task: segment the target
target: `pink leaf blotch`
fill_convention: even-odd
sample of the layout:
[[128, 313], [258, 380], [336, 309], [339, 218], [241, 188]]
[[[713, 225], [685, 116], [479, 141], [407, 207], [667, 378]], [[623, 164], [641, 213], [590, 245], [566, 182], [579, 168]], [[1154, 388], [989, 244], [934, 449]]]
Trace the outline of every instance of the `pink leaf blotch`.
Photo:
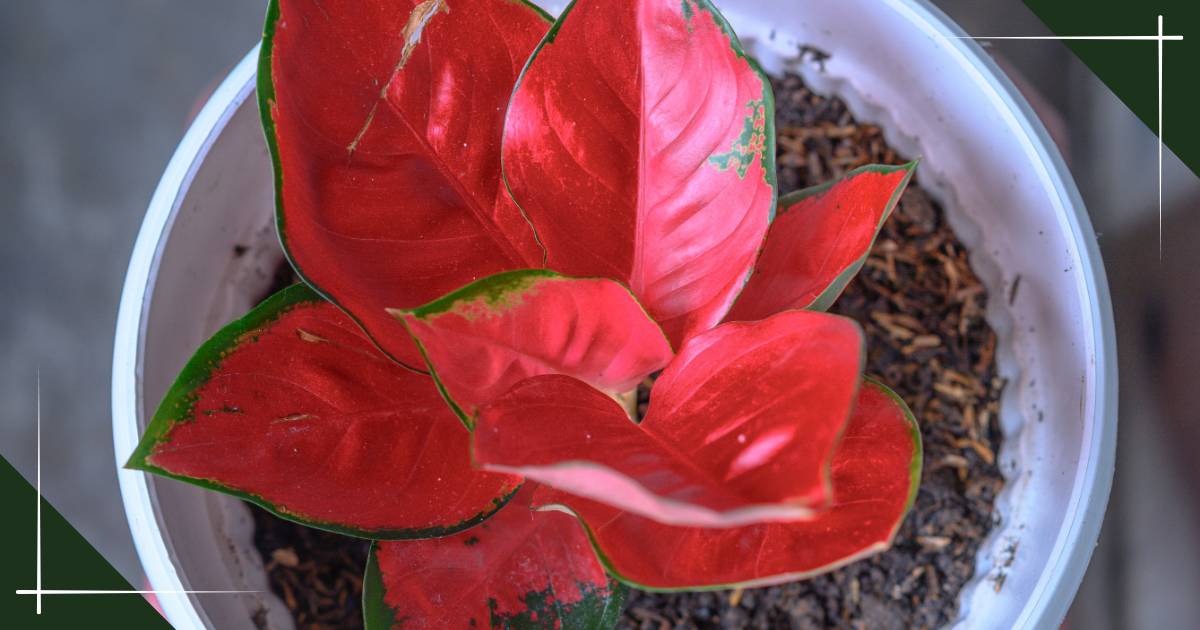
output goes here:
[[829, 501], [829, 469], [833, 451], [849, 417], [861, 374], [863, 333], [853, 321], [825, 314], [793, 310], [761, 322], [726, 324], [693, 338], [656, 382], [645, 421], [633, 425], [614, 401], [577, 380], [556, 374], [523, 380], [481, 412], [474, 439], [474, 459], [484, 469], [517, 474], [669, 524], [723, 527], [769, 521], [793, 521], [813, 518]]
[[869, 380], [860, 388], [854, 414], [832, 462], [834, 497], [832, 505], [811, 521], [784, 523], [766, 523], [720, 529], [666, 525], [607, 504], [544, 486], [535, 491], [534, 505], [540, 509], [562, 510], [576, 515], [588, 528], [592, 541], [608, 569], [623, 580], [646, 590], [681, 590], [765, 586], [812, 577], [887, 549], [916, 495], [921, 469], [921, 439], [911, 411], [893, 392], [879, 384]]

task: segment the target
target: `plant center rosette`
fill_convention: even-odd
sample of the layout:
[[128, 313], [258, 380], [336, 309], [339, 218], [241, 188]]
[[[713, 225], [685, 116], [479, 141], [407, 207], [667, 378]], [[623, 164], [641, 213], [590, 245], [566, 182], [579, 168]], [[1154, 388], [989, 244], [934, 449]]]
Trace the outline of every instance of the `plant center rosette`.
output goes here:
[[[501, 0], [402, 0], [396, 3], [278, 0], [268, 12], [257, 91], [275, 168], [277, 226], [290, 261], [304, 282], [275, 295], [203, 344], [166, 395], [128, 466], [246, 498], [287, 519], [375, 541], [364, 580], [366, 628], [609, 628], [620, 614], [628, 583], [654, 591], [774, 584], [813, 576], [888, 547], [917, 490], [921, 446], [914, 418], [896, 394], [862, 376], [865, 341], [857, 323], [824, 312], [859, 268], [915, 167], [863, 167], [830, 184], [778, 197], [775, 182], [774, 111], [769, 84], [722, 17], [706, 0], [572, 3], [555, 22], [531, 4]], [[645, 418], [637, 422], [615, 399], [660, 370]]]

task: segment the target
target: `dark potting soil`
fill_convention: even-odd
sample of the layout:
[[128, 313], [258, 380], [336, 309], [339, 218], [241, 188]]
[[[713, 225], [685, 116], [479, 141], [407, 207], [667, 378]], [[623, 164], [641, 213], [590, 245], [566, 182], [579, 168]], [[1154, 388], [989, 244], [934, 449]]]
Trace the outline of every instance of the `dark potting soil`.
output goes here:
[[[920, 422], [924, 449], [923, 472], [919, 495], [889, 551], [810, 580], [766, 588], [695, 593], [650, 593], [631, 590], [626, 612], [616, 627], [622, 630], [707, 630], [711, 629], [878, 630], [939, 629], [955, 617], [958, 591], [973, 574], [975, 552], [993, 524], [992, 503], [1004, 480], [995, 461], [1001, 438], [996, 420], [1002, 383], [994, 371], [995, 334], [983, 320], [985, 289], [968, 266], [966, 252], [949, 229], [940, 209], [913, 181], [885, 225], [863, 269], [830, 311], [859, 320], [867, 335], [867, 373], [901, 395]], [[338, 630], [362, 627], [360, 597], [367, 542], [296, 525], [252, 506], [258, 526], [255, 541], [266, 562], [273, 591], [287, 603], [302, 630]], [[879, 127], [857, 123], [840, 100], [813, 95], [797, 76], [772, 81], [775, 93], [780, 194], [828, 181], [866, 163], [903, 163], [884, 142]], [[648, 401], [648, 389], [642, 388], [640, 403]]]
[[263, 556], [272, 591], [284, 601], [295, 619], [298, 630], [347, 630], [363, 628], [362, 609], [362, 586], [370, 541], [303, 526], [280, 518], [253, 504], [249, 504], [256, 521], [254, 543]]

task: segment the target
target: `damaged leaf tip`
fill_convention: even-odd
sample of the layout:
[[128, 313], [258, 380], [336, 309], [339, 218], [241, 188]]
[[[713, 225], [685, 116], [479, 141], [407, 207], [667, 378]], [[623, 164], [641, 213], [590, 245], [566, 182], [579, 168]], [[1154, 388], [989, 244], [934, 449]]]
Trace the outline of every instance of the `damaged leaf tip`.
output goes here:
[[401, 38], [406, 42], [397, 69], [404, 68], [414, 48], [420, 41], [423, 30], [430, 20], [440, 11], [448, 13], [449, 7], [445, 0], [426, 0], [416, 6], [412, 11], [406, 24], [401, 32]]

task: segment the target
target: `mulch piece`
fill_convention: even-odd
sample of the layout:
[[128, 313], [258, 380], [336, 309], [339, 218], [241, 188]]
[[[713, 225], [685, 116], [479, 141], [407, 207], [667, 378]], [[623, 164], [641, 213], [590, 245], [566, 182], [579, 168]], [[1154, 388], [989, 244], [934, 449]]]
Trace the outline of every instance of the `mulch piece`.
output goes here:
[[308, 527], [280, 518], [254, 504], [248, 504], [256, 521], [255, 545], [262, 554], [272, 591], [285, 603], [292, 613], [298, 630], [359, 630], [363, 628], [362, 605], [362, 586], [370, 541], [346, 536]]
[[[966, 251], [951, 232], [939, 207], [913, 181], [886, 223], [866, 263], [830, 311], [859, 320], [868, 338], [867, 374], [895, 390], [912, 409], [921, 426], [924, 449], [922, 484], [915, 503], [889, 551], [814, 579], [766, 588], [695, 593], [649, 593], [633, 590], [618, 629], [627, 630], [793, 629], [798, 630], [935, 630], [954, 620], [959, 589], [973, 576], [975, 552], [993, 524], [992, 503], [1003, 482], [996, 460], [1001, 438], [997, 417], [1002, 383], [994, 369], [995, 334], [983, 319], [986, 290], [969, 268]], [[256, 508], [256, 543], [267, 563], [273, 590], [291, 607], [302, 630], [361, 628], [361, 581], [367, 546], [363, 541], [305, 528]], [[878, 127], [857, 123], [840, 100], [814, 95], [796, 75], [772, 81], [775, 93], [780, 194], [829, 181], [859, 166], [872, 163], [899, 164], [905, 162], [887, 146]], [[643, 414], [648, 387], [639, 396]]]

